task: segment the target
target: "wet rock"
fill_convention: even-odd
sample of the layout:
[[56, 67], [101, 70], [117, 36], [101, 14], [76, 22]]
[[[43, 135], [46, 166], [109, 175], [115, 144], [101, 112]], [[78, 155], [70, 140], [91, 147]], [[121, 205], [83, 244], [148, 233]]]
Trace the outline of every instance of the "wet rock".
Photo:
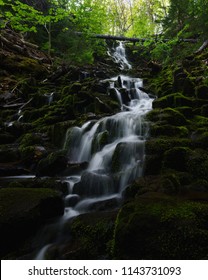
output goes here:
[[28, 175], [30, 174], [30, 170], [25, 169], [20, 167], [13, 167], [8, 166], [6, 167], [0, 167], [0, 175], [1, 177], [14, 176], [24, 175]]
[[37, 167], [36, 174], [38, 177], [41, 176], [51, 176], [53, 177], [57, 175], [67, 167], [68, 159], [63, 153], [63, 152], [58, 151], [50, 154], [39, 162]]
[[109, 176], [105, 174], [102, 174], [102, 170], [100, 173], [99, 171], [95, 173], [95, 172], [86, 171], [82, 174], [81, 179], [80, 183], [75, 184], [73, 189], [73, 193], [85, 197], [85, 196], [94, 197], [98, 196], [111, 194], [115, 192], [114, 188], [113, 179]]
[[117, 210], [109, 211], [95, 213], [91, 213], [83, 214], [73, 219], [72, 223], [65, 225], [66, 234], [68, 227], [71, 234], [72, 240], [66, 244], [61, 248], [56, 246], [56, 252], [60, 252], [56, 255], [56, 259], [58, 255], [63, 259], [98, 259], [109, 259], [111, 254], [110, 249], [110, 244], [113, 235], [114, 225], [116, 219], [117, 213]]
[[87, 168], [88, 164], [88, 162], [83, 162], [79, 163], [68, 163], [66, 168], [65, 168], [63, 172], [60, 173], [61, 176], [67, 176], [75, 174], [79, 174], [80, 173]]
[[80, 199], [79, 195], [73, 194], [69, 194], [71, 195], [67, 195], [65, 198], [65, 206], [68, 207], [74, 207], [80, 200]]
[[20, 160], [20, 154], [17, 146], [15, 145], [0, 145], [0, 163], [16, 162], [16, 161]]
[[119, 204], [119, 199], [115, 198], [110, 198], [108, 199], [100, 200], [89, 205], [89, 208], [88, 206], [87, 210], [92, 211], [107, 211], [112, 210], [118, 208]]
[[49, 219], [62, 215], [64, 209], [62, 200], [57, 192], [52, 190], [46, 189], [36, 189], [14, 188], [9, 188], [7, 189], [0, 189], [1, 214], [0, 217], [1, 245], [1, 256], [9, 252], [21, 247], [22, 242], [27, 238], [34, 235], [34, 234], [40, 227], [44, 223]]

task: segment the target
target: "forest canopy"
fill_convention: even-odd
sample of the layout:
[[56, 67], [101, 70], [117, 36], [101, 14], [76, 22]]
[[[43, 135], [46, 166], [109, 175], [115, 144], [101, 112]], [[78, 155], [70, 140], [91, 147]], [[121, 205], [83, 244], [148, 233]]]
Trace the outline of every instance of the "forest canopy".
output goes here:
[[[0, 25], [1, 29], [9, 26], [29, 37], [50, 53], [54, 51], [63, 53], [70, 49], [70, 53], [74, 53], [78, 49], [84, 48], [88, 50], [84, 55], [91, 57], [93, 48], [97, 48], [99, 44], [96, 40], [92, 41], [88, 40], [91, 34], [101, 34], [120, 35], [129, 37], [146, 38], [166, 38], [170, 39], [185, 38], [197, 38], [202, 41], [207, 39], [208, 33], [208, 0], [101, 0], [42, 0], [38, 1], [30, 0], [0, 0]], [[85, 36], [85, 41], [75, 36], [76, 32], [82, 32]]]

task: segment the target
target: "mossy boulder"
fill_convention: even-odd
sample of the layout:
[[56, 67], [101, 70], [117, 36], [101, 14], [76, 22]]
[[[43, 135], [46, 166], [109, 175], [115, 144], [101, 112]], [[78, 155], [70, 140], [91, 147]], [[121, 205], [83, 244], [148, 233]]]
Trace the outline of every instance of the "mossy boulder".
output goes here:
[[17, 73], [19, 74], [28, 75], [26, 74], [31, 73], [34, 75], [32, 76], [44, 78], [47, 72], [47, 68], [42, 64], [38, 60], [22, 56], [13, 54], [9, 55], [11, 56], [5, 56], [3, 57], [1, 62], [4, 67], [4, 69], [8, 71], [13, 74]]
[[206, 85], [202, 85], [198, 87], [197, 86], [196, 93], [196, 97], [200, 99], [207, 100], [208, 100], [208, 86]]
[[187, 121], [183, 114], [178, 111], [177, 109], [170, 108], [167, 108], [163, 109], [156, 109], [148, 113], [147, 117], [150, 121], [162, 123], [160, 124], [167, 124], [179, 126], [183, 125], [187, 123]]
[[148, 155], [152, 155], [154, 154], [161, 155], [168, 150], [174, 147], [179, 147], [183, 146], [186, 147], [190, 147], [192, 144], [191, 139], [185, 138], [173, 137], [159, 137], [157, 138], [152, 138], [148, 139], [145, 143], [145, 153]]
[[3, 144], [9, 144], [14, 142], [15, 140], [14, 134], [13, 136], [12, 134], [7, 132], [2, 132], [1, 130], [0, 139], [0, 143]]
[[74, 186], [73, 190], [73, 194], [77, 194], [83, 197], [96, 197], [104, 195], [107, 195], [115, 193], [115, 188], [112, 176], [106, 174], [102, 174], [102, 169], [99, 173], [99, 170], [95, 172], [87, 171], [83, 172], [81, 178], [80, 182], [76, 183]]
[[50, 176], [52, 177], [57, 175], [61, 172], [67, 167], [68, 159], [65, 155], [65, 152], [63, 151], [58, 151], [56, 152], [51, 153], [46, 157], [39, 161], [36, 171], [36, 174], [39, 178], [39, 176]]
[[117, 217], [114, 235], [113, 255], [115, 259], [148, 259], [153, 260], [162, 259], [207, 259], [208, 255], [208, 231], [207, 227], [208, 211], [208, 204], [205, 203], [177, 200], [166, 195], [158, 193], [147, 193], [138, 197], [133, 201], [126, 204], [121, 208]]
[[31, 236], [34, 236], [35, 232], [39, 229], [41, 225], [49, 219], [62, 215], [64, 210], [63, 203], [59, 193], [50, 189], [12, 188], [2, 188], [0, 191], [0, 200], [1, 204], [0, 211], [0, 220], [1, 242], [1, 256], [3, 256], [9, 252], [20, 248], [25, 239]]
[[168, 150], [164, 153], [163, 168], [170, 168], [179, 171], [187, 171], [187, 165], [188, 163], [191, 159], [192, 150], [186, 147], [174, 147]]
[[64, 146], [64, 143], [66, 139], [66, 132], [69, 128], [74, 126], [75, 125], [75, 121], [73, 120], [69, 120], [67, 121], [59, 122], [55, 124], [50, 126], [50, 129], [49, 134], [52, 142], [55, 146], [60, 147], [60, 148]]
[[61, 257], [63, 259], [90, 259], [109, 259], [111, 252], [111, 242], [113, 235], [114, 227], [117, 211], [108, 211], [96, 213], [91, 213], [83, 214], [73, 219], [73, 221], [65, 224], [64, 232], [68, 234], [70, 233], [71, 238], [71, 242], [65, 243], [65, 246], [52, 246], [48, 251], [46, 255], [49, 259], [56, 259]]
[[193, 178], [198, 179], [203, 179], [208, 180], [208, 155], [204, 150], [200, 149], [197, 149], [190, 153], [189, 159], [186, 163], [187, 168], [190, 174], [192, 174]]
[[155, 123], [157, 124], [151, 124], [150, 129], [150, 133], [152, 137], [159, 137], [163, 136], [172, 137], [188, 137], [189, 133], [189, 131], [187, 127], [185, 126], [176, 126], [167, 124], [163, 125], [159, 124]]
[[0, 145], [0, 163], [16, 162], [16, 161], [20, 160], [20, 154], [16, 145], [12, 146], [13, 145]]
[[105, 131], [98, 133], [94, 139], [93, 138], [92, 149], [92, 153], [93, 153], [102, 149], [109, 141], [109, 133], [106, 129]]
[[182, 93], [173, 93], [159, 98], [157, 99], [153, 102], [153, 108], [166, 108], [168, 107], [175, 108], [179, 106], [186, 106], [191, 107], [192, 105], [192, 98], [184, 96]]

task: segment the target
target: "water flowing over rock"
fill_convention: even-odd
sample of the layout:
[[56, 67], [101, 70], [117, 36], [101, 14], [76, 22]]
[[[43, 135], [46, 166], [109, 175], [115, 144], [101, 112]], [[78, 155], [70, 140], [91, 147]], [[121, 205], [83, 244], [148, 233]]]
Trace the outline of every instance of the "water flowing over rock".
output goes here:
[[[129, 183], [142, 175], [143, 165], [145, 157], [145, 141], [148, 135], [149, 126], [145, 118], [146, 113], [150, 111], [152, 107], [153, 98], [141, 90], [143, 83], [142, 79], [138, 78], [133, 78], [123, 74], [101, 81], [108, 85], [106, 94], [111, 95], [113, 99], [117, 101], [121, 109], [119, 113], [96, 120], [89, 120], [80, 127], [74, 127], [69, 129], [66, 134], [66, 140], [63, 148], [68, 150], [69, 165], [78, 165], [87, 162], [85, 171], [81, 169], [77, 173], [66, 175], [66, 180], [68, 184], [68, 194], [65, 199], [65, 214], [62, 220], [64, 222], [82, 213], [103, 210], [104, 207], [111, 209], [117, 207], [122, 195], [123, 191]], [[112, 55], [114, 59], [121, 67], [121, 69], [129, 69], [132, 67], [126, 59], [124, 46], [121, 42]]]

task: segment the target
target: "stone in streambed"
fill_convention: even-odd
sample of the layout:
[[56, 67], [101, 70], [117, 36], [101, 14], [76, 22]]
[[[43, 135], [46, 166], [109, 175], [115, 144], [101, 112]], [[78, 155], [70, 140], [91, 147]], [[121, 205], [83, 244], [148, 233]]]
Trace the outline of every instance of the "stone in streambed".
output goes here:
[[110, 175], [103, 174], [99, 170], [95, 172], [86, 171], [82, 174], [80, 182], [75, 184], [73, 189], [73, 193], [84, 197], [87, 196], [94, 197], [103, 195], [107, 195], [111, 194], [115, 192], [115, 189], [113, 179]]

